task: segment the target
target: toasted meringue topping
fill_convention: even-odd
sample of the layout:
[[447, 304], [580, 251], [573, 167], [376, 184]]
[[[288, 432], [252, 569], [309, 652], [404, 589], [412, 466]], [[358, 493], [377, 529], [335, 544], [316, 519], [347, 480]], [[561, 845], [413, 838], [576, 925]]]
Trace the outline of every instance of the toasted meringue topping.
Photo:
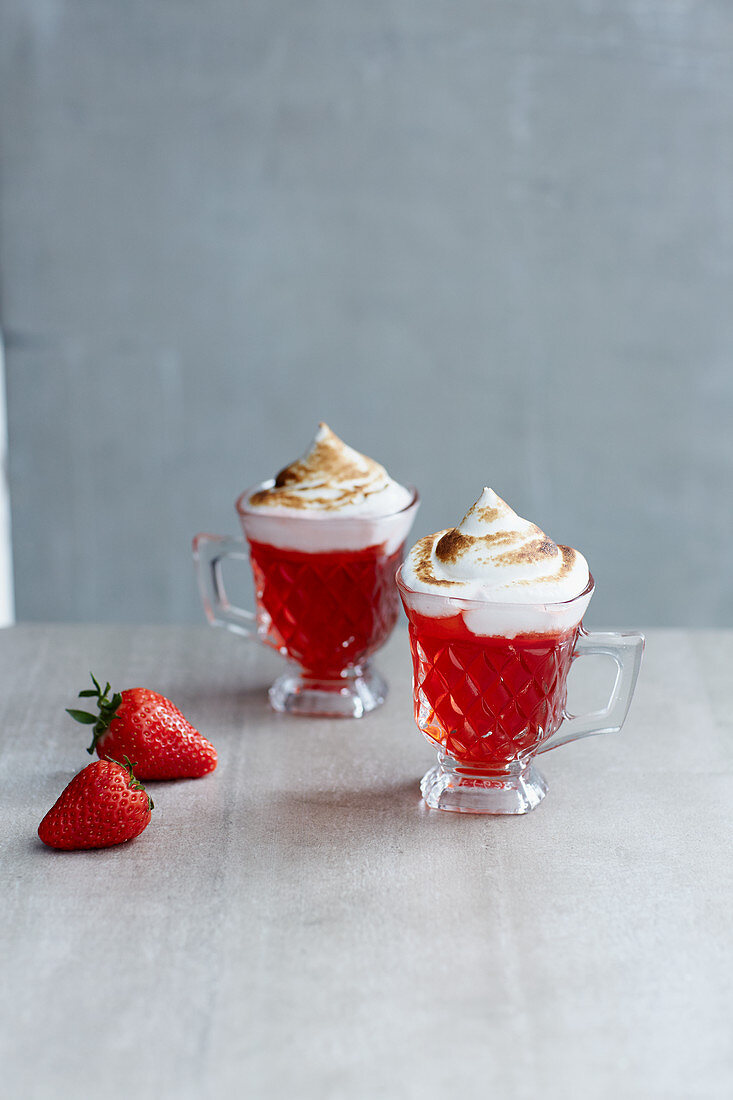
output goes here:
[[425, 537], [412, 548], [403, 567], [403, 582], [413, 590], [459, 596], [466, 599], [508, 603], [534, 603], [557, 602], [574, 599], [587, 587], [589, 579], [588, 565], [581, 553], [569, 547], [557, 545], [536, 525], [520, 517], [491, 489], [485, 488], [482, 495], [457, 526]]
[[325, 423], [320, 423], [311, 446], [305, 455], [282, 469], [273, 481], [266, 482], [251, 493], [247, 501], [248, 508], [289, 511], [297, 510], [307, 515], [352, 515], [365, 516], [386, 515], [406, 507], [412, 499], [412, 493], [392, 479], [379, 463], [347, 446]]

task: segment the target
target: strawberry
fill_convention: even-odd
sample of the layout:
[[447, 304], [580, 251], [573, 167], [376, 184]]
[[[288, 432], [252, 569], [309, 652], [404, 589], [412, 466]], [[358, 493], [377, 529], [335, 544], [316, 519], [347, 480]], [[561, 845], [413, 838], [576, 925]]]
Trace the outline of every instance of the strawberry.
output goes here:
[[99, 760], [87, 766], [72, 779], [39, 825], [38, 834], [43, 843], [54, 848], [70, 850], [108, 847], [125, 842], [139, 835], [150, 822], [153, 803], [133, 774], [129, 759], [126, 767], [112, 760]]
[[66, 711], [77, 721], [94, 726], [92, 743], [87, 749], [91, 755], [95, 750], [99, 756], [120, 759], [126, 756], [135, 761], [136, 774], [143, 780], [158, 780], [200, 777], [214, 770], [217, 763], [217, 751], [184, 717], [175, 705], [163, 696], [145, 688], [130, 688], [109, 697], [110, 685], [106, 683], [104, 691], [92, 674], [94, 688], [81, 691], [79, 696], [97, 698], [98, 714], [72, 709]]

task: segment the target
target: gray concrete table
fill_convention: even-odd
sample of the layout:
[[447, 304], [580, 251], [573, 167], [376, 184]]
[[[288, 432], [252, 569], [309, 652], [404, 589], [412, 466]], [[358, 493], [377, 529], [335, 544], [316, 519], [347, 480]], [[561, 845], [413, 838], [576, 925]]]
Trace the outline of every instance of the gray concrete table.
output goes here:
[[[651, 632], [636, 699], [623, 734], [581, 742], [542, 758], [551, 791], [541, 807], [523, 818], [495, 819], [430, 812], [419, 801], [417, 781], [434, 757], [411, 723], [407, 638], [399, 631], [377, 661], [393, 685], [387, 705], [361, 722], [312, 721], [276, 716], [268, 710], [264, 690], [281, 664], [275, 656], [209, 628], [33, 627], [0, 631], [0, 742], [2, 898], [1, 1095], [15, 1099], [85, 1097], [420, 1098], [726, 1098], [733, 1094], [731, 1019], [731, 797], [733, 633]], [[64, 714], [90, 670], [120, 686], [147, 685], [170, 695], [220, 750], [218, 771], [203, 780], [151, 785], [156, 803], [152, 824], [137, 841], [109, 850], [59, 854], [36, 839], [37, 823], [71, 776], [87, 763], [85, 732]], [[600, 689], [604, 671], [588, 666], [588, 690]]]

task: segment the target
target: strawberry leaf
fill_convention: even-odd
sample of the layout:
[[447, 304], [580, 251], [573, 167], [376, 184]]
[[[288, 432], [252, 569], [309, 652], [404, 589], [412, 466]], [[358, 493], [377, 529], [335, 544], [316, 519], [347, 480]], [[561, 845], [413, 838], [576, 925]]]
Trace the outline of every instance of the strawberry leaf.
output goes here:
[[98, 681], [91, 672], [90, 675], [95, 689], [85, 689], [79, 692], [79, 697], [96, 698], [99, 713], [94, 715], [84, 711], [67, 708], [67, 713], [78, 722], [89, 725], [94, 725], [93, 738], [87, 750], [92, 755], [98, 742], [104, 735], [112, 722], [116, 717], [116, 712], [122, 701], [122, 693], [114, 693], [111, 700], [107, 697], [111, 687], [108, 681], [103, 690]]
[[94, 715], [83, 711], [66, 708], [67, 713], [78, 722], [85, 724], [95, 724], [98, 720], [98, 715]]

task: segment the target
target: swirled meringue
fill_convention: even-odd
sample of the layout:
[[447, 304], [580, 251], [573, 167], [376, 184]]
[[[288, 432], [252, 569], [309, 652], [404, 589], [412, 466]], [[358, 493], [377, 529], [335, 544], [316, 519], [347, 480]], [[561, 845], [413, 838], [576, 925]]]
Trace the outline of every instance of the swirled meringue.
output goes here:
[[249, 492], [244, 502], [246, 508], [274, 515], [298, 515], [304, 518], [377, 517], [398, 512], [409, 505], [414, 496], [412, 491], [393, 480], [379, 463], [349, 447], [324, 423], [320, 423], [312, 444], [303, 456], [282, 469], [274, 479], [264, 482]]
[[540, 604], [564, 602], [579, 596], [589, 585], [589, 568], [583, 555], [569, 547], [556, 544], [536, 525], [520, 517], [490, 488], [485, 488], [481, 496], [456, 527], [443, 530], [419, 540], [409, 553], [402, 571], [402, 582], [413, 591], [493, 603], [516, 604]]

